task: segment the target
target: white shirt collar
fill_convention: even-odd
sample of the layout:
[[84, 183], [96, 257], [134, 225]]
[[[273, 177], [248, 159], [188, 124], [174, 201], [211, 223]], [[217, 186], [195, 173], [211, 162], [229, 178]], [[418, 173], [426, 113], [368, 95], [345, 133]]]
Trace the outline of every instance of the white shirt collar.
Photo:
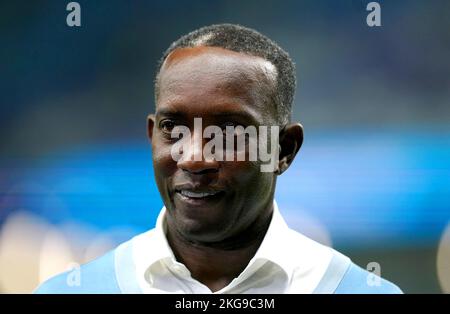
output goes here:
[[[321, 245], [289, 228], [278, 209], [277, 204], [274, 200], [273, 215], [269, 227], [263, 240], [255, 255], [251, 260], [245, 270], [226, 287], [221, 290], [228, 290], [242, 282], [267, 262], [270, 262], [283, 271], [286, 276], [286, 283], [291, 283], [294, 277], [302, 281], [296, 284], [300, 286], [299, 291], [307, 293], [312, 292], [325, 272], [331, 259], [333, 250]], [[155, 228], [134, 238], [133, 243], [133, 258], [139, 283], [142, 288], [152, 284], [153, 277], [161, 273], [161, 262], [169, 267], [174, 266], [179, 269], [184, 268], [186, 273], [190, 274], [183, 264], [177, 262], [166, 238], [165, 216], [166, 208], [163, 207], [157, 219]]]

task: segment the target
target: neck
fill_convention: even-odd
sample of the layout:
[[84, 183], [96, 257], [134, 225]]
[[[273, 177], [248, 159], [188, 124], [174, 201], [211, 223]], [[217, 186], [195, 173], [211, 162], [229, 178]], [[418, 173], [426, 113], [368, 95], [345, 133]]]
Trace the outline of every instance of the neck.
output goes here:
[[270, 206], [269, 210], [265, 210], [258, 218], [244, 230], [238, 234], [222, 241], [213, 243], [203, 243], [192, 241], [187, 239], [174, 228], [168, 226], [167, 233], [167, 238], [177, 260], [185, 265], [190, 271], [193, 278], [204, 284], [213, 291], [219, 290], [226, 286], [243, 271], [255, 254], [264, 238], [270, 223], [274, 207]]

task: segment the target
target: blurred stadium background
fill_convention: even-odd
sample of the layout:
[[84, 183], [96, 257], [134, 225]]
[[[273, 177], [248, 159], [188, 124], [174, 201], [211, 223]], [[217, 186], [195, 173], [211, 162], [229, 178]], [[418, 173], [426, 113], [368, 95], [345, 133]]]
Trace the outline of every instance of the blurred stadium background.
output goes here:
[[294, 117], [305, 126], [305, 143], [293, 167], [279, 179], [277, 198], [281, 210], [292, 227], [343, 252], [364, 268], [370, 262], [380, 263], [382, 276], [396, 283], [407, 293], [450, 293], [450, 74], [450, 1], [379, 1], [382, 9], [382, 27], [372, 29], [366, 25], [366, 1], [104, 1], [80, 1], [83, 27], [71, 28], [66, 25], [66, 1], [22, 1], [1, 1], [0, 8], [0, 87], [0, 293], [30, 293], [41, 281], [77, 263], [89, 261], [136, 234], [152, 227], [162, 204], [152, 178], [151, 151], [146, 136], [146, 115], [153, 111], [153, 80], [156, 63], [167, 46], [182, 34], [204, 25], [223, 22], [237, 23], [257, 29], [275, 40], [288, 51], [296, 62], [299, 81]]

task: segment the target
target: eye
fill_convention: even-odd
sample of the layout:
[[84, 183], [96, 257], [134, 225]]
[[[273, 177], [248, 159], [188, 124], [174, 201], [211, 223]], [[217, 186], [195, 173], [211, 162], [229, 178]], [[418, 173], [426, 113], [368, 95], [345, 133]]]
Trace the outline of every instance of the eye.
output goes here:
[[162, 120], [159, 125], [160, 128], [163, 132], [167, 133], [171, 133], [173, 129], [176, 125], [174, 121], [170, 120]]
[[231, 121], [228, 121], [222, 124], [222, 128], [226, 128], [228, 126], [232, 126], [234, 127], [238, 125], [239, 124]]
[[222, 125], [221, 127], [224, 132], [226, 132], [227, 127], [232, 127], [233, 129], [233, 130], [237, 128], [235, 127], [241, 127], [245, 129], [245, 127], [238, 123], [232, 122], [227, 122], [223, 124]]
[[231, 122], [227, 122], [223, 124], [222, 125], [222, 129], [225, 136], [228, 132], [227, 131], [227, 127], [230, 128], [230, 127], [233, 129], [229, 130], [233, 133], [230, 133], [234, 136], [238, 136], [241, 135], [246, 127], [239, 123]]

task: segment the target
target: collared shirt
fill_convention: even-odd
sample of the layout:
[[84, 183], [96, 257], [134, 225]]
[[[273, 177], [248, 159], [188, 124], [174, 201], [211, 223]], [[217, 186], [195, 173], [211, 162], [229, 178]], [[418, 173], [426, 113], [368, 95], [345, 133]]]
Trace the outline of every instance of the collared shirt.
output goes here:
[[[213, 293], [217, 294], [230, 293], [311, 293], [315, 290], [325, 273], [333, 257], [335, 251], [312, 240], [289, 228], [280, 213], [276, 202], [274, 202], [272, 219], [262, 243], [254, 256], [240, 275], [233, 280], [225, 287]], [[132, 252], [139, 286], [143, 293], [212, 293], [208, 287], [192, 277], [186, 266], [176, 260], [166, 238], [165, 210], [164, 206], [159, 215], [155, 228], [134, 238], [132, 242]]]
[[[401, 293], [400, 289], [392, 283], [352, 263], [349, 258], [331, 248], [322, 245], [289, 228], [274, 202], [274, 210], [268, 230], [259, 248], [242, 273], [216, 294], [234, 293], [335, 293]], [[191, 277], [189, 270], [182, 264], [177, 262], [166, 238], [165, 208], [163, 208], [158, 218], [156, 227], [125, 242], [106, 254], [80, 267], [76, 272], [70, 271], [58, 275], [48, 280], [39, 286], [34, 293], [213, 293], [208, 287]], [[81, 280], [72, 280], [75, 275]]]

